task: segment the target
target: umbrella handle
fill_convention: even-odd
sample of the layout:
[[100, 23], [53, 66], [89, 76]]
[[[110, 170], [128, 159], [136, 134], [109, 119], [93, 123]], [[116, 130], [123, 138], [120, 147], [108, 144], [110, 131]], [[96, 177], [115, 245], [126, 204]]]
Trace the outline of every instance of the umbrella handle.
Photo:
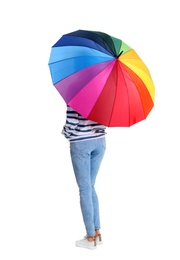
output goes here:
[[122, 50], [119, 55], [116, 57], [119, 58], [120, 56], [123, 52]]

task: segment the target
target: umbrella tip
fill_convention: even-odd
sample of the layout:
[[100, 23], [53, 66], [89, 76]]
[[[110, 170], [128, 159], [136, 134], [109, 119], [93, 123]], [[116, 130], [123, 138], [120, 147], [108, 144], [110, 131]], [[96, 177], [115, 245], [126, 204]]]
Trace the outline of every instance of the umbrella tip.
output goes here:
[[123, 52], [122, 50], [117, 57], [118, 59], [120, 57]]

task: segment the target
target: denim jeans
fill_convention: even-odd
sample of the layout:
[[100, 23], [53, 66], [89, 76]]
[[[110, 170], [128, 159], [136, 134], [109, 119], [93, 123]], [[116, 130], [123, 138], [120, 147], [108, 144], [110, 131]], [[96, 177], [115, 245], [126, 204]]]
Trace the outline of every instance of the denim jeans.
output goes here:
[[72, 163], [78, 187], [79, 188], [80, 204], [81, 209], [87, 235], [90, 236], [95, 236], [95, 229], [100, 229], [100, 224], [99, 205], [98, 198], [97, 194], [95, 190], [95, 183], [96, 179], [106, 148], [106, 144], [105, 137], [101, 138], [74, 142], [70, 143], [70, 151]]

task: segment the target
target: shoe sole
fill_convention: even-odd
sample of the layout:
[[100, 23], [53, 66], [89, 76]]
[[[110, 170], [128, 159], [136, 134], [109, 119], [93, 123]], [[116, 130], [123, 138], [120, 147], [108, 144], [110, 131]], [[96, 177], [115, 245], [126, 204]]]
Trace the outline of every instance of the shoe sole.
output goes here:
[[87, 248], [85, 249], [95, 250], [96, 248], [96, 246], [92, 247], [87, 247], [83, 245], [79, 245], [75, 244], [77, 246], [75, 247]]

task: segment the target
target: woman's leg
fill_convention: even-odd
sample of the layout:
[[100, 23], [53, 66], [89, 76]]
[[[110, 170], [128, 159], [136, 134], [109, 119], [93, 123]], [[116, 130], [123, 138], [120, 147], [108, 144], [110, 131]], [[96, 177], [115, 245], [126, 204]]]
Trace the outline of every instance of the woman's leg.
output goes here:
[[[94, 142], [94, 149], [91, 154], [91, 179], [92, 191], [92, 195], [94, 214], [94, 224], [95, 230], [98, 230], [99, 232], [100, 226], [100, 220], [99, 207], [99, 203], [97, 194], [95, 188], [95, 183], [96, 179], [101, 163], [104, 156], [105, 151], [106, 147], [106, 143], [105, 138], [101, 138], [99, 139], [95, 139]], [[96, 233], [98, 233], [97, 231]]]
[[70, 150], [72, 163], [77, 183], [79, 188], [80, 202], [81, 209], [85, 226], [87, 235], [89, 236], [93, 236], [95, 235], [94, 230], [95, 230], [94, 221], [94, 210], [92, 196], [92, 189], [90, 172], [91, 162], [90, 164], [91, 157], [92, 145], [91, 147], [92, 141], [80, 141], [82, 142], [78, 142], [72, 143], [70, 145]]

